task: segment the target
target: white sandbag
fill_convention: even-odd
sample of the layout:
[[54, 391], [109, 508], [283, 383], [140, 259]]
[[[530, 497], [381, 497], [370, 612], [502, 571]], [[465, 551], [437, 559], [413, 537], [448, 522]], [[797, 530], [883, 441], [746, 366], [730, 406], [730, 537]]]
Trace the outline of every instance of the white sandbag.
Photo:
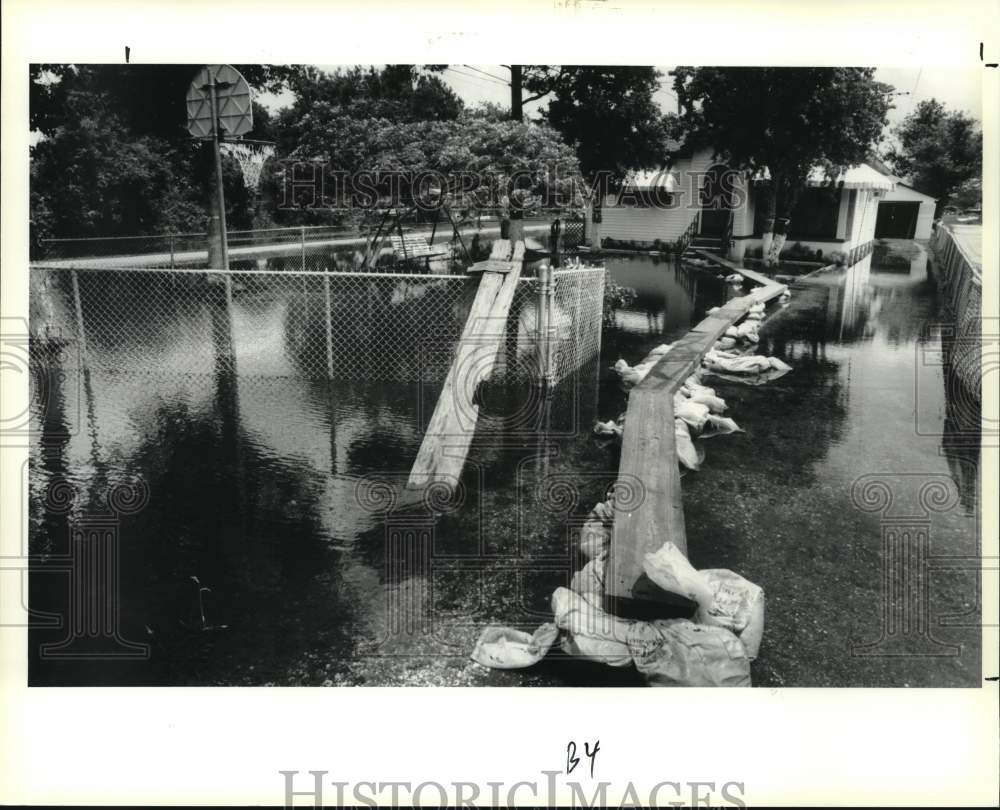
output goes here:
[[763, 314], [766, 308], [764, 302], [757, 301], [750, 305], [747, 313], [754, 314]]
[[733, 273], [725, 277], [726, 281], [733, 284], [742, 283], [743, 281], [743, 276], [738, 273]]
[[778, 358], [770, 357], [768, 359], [772, 369], [785, 372], [791, 371], [793, 368]]
[[709, 414], [709, 409], [707, 405], [682, 397], [675, 397], [674, 412], [675, 418], [683, 420], [688, 426], [696, 431], [700, 432], [704, 426]]
[[599, 520], [605, 525], [611, 525], [614, 520], [614, 511], [613, 502], [609, 500], [606, 502], [599, 502], [591, 511], [589, 516]]
[[694, 568], [686, 557], [672, 541], [666, 541], [657, 551], [645, 553], [643, 564], [643, 569], [651, 581], [665, 591], [691, 599], [707, 610], [711, 608], [714, 597], [713, 592], [706, 579]]
[[702, 404], [708, 407], [711, 413], [719, 414], [724, 413], [727, 408], [725, 400], [715, 395], [711, 388], [701, 388], [692, 392], [689, 396], [691, 402]]
[[606, 561], [602, 558], [590, 560], [583, 568], [573, 574], [570, 589], [579, 594], [592, 604], [600, 606], [604, 596]]
[[749, 312], [746, 316], [746, 321], [758, 323], [763, 320], [764, 316], [762, 312]]
[[734, 634], [722, 627], [700, 625], [682, 619], [636, 622], [629, 631], [628, 646], [637, 669], [651, 686], [710, 686], [751, 687], [750, 662], [743, 644]]
[[624, 429], [613, 420], [605, 422], [597, 421], [592, 432], [597, 436], [608, 437], [621, 437]]
[[471, 656], [472, 660], [483, 666], [498, 669], [516, 669], [531, 666], [541, 660], [547, 653], [558, 636], [559, 630], [555, 623], [544, 623], [532, 634], [506, 627], [492, 626], [485, 628], [477, 641]]
[[723, 380], [735, 383], [757, 386], [771, 382], [783, 377], [788, 371], [770, 368], [768, 370], [760, 373], [750, 375], [744, 374], [731, 374], [719, 371], [713, 370], [714, 375]]
[[717, 306], [713, 306], [706, 311], [706, 315], [711, 315], [718, 311], [721, 309]]
[[753, 343], [759, 342], [758, 325], [756, 321], [743, 321], [737, 328], [737, 337], [741, 340]]
[[727, 337], [735, 339], [739, 338], [739, 329], [735, 326], [729, 326], [724, 333], [724, 337]]
[[699, 573], [707, 582], [713, 593], [712, 605], [708, 607], [699, 606], [695, 619], [699, 623], [724, 627], [737, 635], [746, 649], [748, 658], [753, 661], [757, 656], [762, 638], [764, 625], [764, 594], [763, 589], [736, 573], [726, 569], [703, 569]]
[[593, 559], [605, 555], [609, 549], [611, 537], [611, 527], [595, 517], [590, 517], [583, 525], [580, 532], [580, 551], [588, 559]]
[[772, 367], [769, 359], [761, 355], [727, 356], [726, 353], [709, 351], [704, 358], [704, 363], [711, 371], [720, 371], [738, 374], [757, 374], [771, 369]]
[[696, 446], [691, 438], [687, 425], [683, 420], [675, 418], [675, 447], [677, 458], [684, 467], [695, 471], [699, 470], [705, 456], [704, 449]]
[[716, 436], [731, 434], [737, 432], [744, 432], [732, 418], [718, 416], [711, 413], [707, 419], [699, 438], [708, 438]]
[[633, 661], [627, 642], [630, 623], [607, 613], [580, 595], [566, 588], [560, 587], [553, 593], [552, 604], [556, 625], [567, 633], [561, 646], [568, 654], [582, 657], [612, 666], [627, 666]]

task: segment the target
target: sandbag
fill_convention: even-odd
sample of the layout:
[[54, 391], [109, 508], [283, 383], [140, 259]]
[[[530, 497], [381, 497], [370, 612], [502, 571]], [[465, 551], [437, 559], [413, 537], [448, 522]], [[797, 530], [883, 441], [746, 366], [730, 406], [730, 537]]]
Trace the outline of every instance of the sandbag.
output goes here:
[[704, 449], [695, 445], [690, 435], [687, 425], [683, 420], [675, 418], [675, 450], [678, 461], [685, 467], [695, 471], [699, 470], [705, 456]]
[[492, 626], [485, 628], [477, 641], [471, 656], [472, 660], [483, 666], [498, 669], [515, 669], [528, 667], [540, 661], [547, 653], [558, 636], [559, 630], [555, 623], [544, 623], [532, 634], [506, 627]]
[[699, 438], [707, 438], [739, 432], [744, 432], [733, 419], [709, 414], [704, 427]]
[[757, 322], [752, 320], [745, 320], [736, 327], [736, 337], [741, 340], [748, 342], [755, 343], [759, 342], [759, 326]]
[[593, 559], [605, 555], [609, 549], [611, 537], [611, 527], [607, 525], [601, 520], [590, 515], [580, 530], [580, 551], [588, 559]]
[[633, 661], [627, 642], [630, 623], [607, 613], [577, 593], [561, 586], [553, 593], [552, 604], [556, 625], [565, 632], [561, 647], [566, 653], [613, 666], [627, 666]]
[[650, 580], [663, 590], [690, 599], [707, 610], [711, 610], [714, 594], [706, 579], [700, 575], [687, 558], [673, 542], [667, 540], [657, 551], [644, 554], [643, 569]]
[[714, 414], [722, 414], [727, 408], [725, 400], [715, 395], [711, 389], [703, 388], [692, 392], [689, 396], [691, 402], [702, 404], [708, 407], [709, 411]]
[[651, 349], [647, 356], [647, 359], [656, 357], [660, 357], [668, 353], [673, 348], [673, 344], [661, 344]]
[[592, 604], [601, 605], [604, 597], [606, 562], [604, 558], [591, 559], [582, 569], [574, 573], [571, 583], [571, 590], [579, 594]]
[[597, 421], [594, 427], [593, 431], [595, 435], [605, 437], [621, 437], [623, 433], [623, 427], [619, 425], [613, 420], [605, 422]]
[[675, 395], [674, 400], [674, 414], [675, 418], [683, 420], [689, 427], [700, 432], [704, 426], [709, 414], [709, 410], [708, 406], [684, 397], [681, 395]]
[[636, 668], [651, 686], [710, 686], [747, 687], [751, 686], [750, 663], [745, 647], [734, 634], [722, 627], [700, 625], [685, 619], [671, 619], [651, 622], [636, 622], [629, 628], [628, 647]]
[[764, 593], [762, 588], [736, 573], [726, 569], [704, 569], [699, 572], [712, 590], [713, 598], [710, 606], [699, 606], [695, 619], [699, 623], [724, 627], [738, 636], [745, 648], [749, 659], [754, 660], [757, 656], [763, 633], [764, 623]]
[[742, 384], [756, 386], [775, 381], [785, 375], [788, 371], [770, 368], [766, 371], [754, 375], [740, 374], [730, 374], [719, 371], [712, 371], [713, 375], [725, 381]]
[[613, 501], [610, 500], [605, 502], [599, 502], [591, 511], [590, 516], [594, 517], [606, 525], [611, 525], [614, 520], [614, 512]]
[[710, 370], [741, 374], [755, 374], [770, 370], [772, 367], [769, 359], [761, 355], [734, 356], [730, 353], [710, 351], [705, 355], [704, 363]]
[[727, 336], [723, 336], [714, 344], [714, 348], [723, 350], [731, 348], [736, 345], [737, 342], [735, 337]]

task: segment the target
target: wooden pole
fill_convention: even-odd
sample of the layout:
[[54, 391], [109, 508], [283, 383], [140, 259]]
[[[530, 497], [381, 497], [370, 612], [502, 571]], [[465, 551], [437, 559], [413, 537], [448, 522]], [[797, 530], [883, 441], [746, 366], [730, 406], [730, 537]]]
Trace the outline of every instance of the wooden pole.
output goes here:
[[522, 80], [522, 65], [510, 65], [511, 77], [511, 120], [519, 121], [523, 121]]
[[[218, 225], [218, 241], [222, 270], [229, 270], [227, 236], [227, 229], [222, 166], [218, 120], [217, 95], [215, 80], [213, 79], [209, 86], [209, 91], [212, 117], [213, 149], [217, 190], [216, 188], [215, 203], [217, 210], [216, 214]], [[227, 276], [227, 295], [229, 283]]]

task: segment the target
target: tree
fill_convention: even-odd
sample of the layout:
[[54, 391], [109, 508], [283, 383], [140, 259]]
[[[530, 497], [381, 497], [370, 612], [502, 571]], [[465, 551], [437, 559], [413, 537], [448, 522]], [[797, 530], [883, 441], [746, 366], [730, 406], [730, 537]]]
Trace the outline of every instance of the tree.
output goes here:
[[935, 217], [939, 215], [952, 196], [966, 182], [980, 177], [982, 162], [982, 134], [975, 119], [958, 111], [950, 111], [935, 99], [921, 101], [894, 131], [899, 143], [888, 151], [887, 158], [896, 173], [908, 179], [915, 187], [937, 198]]
[[659, 165], [666, 158], [667, 121], [653, 97], [658, 88], [661, 74], [649, 67], [595, 66], [564, 66], [538, 82], [549, 82], [553, 96], [544, 115], [545, 119], [576, 149], [582, 172], [590, 180], [598, 171], [607, 170], [621, 174], [630, 169], [646, 168]]
[[766, 168], [771, 180], [762, 187], [767, 224], [764, 235], [764, 253], [766, 265], [776, 264], [788, 230], [790, 214], [813, 166], [822, 165], [831, 179], [840, 170], [862, 163], [881, 141], [891, 103], [892, 87], [874, 80], [874, 68], [701, 68], [680, 67], [671, 72], [681, 109], [679, 129], [688, 147], [711, 147], [716, 158], [724, 160], [731, 169], [757, 173]]
[[[211, 169], [210, 155], [187, 133], [185, 97], [190, 82], [200, 68], [193, 65], [62, 65], [36, 64], [31, 66], [29, 122], [40, 139], [31, 149], [31, 224], [33, 244], [48, 236], [103, 236], [198, 230], [205, 226], [205, 201]], [[249, 199], [235, 163], [226, 160], [225, 183], [232, 226], [250, 225]], [[298, 68], [282, 66], [237, 65], [250, 84], [258, 90], [276, 90], [298, 72]], [[249, 137], [266, 138], [270, 134], [270, 117], [260, 105], [254, 105], [255, 123]]]

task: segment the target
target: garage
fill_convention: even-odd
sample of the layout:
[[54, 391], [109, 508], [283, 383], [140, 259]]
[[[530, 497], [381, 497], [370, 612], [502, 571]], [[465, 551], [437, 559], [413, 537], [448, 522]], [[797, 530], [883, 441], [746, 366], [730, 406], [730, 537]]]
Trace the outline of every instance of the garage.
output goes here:
[[875, 238], [887, 238], [910, 239], [914, 238], [916, 231], [917, 221], [920, 211], [920, 202], [879, 202], [875, 230]]
[[896, 179], [895, 187], [879, 200], [876, 221], [875, 237], [924, 240], [929, 239], [934, 219], [936, 199], [917, 190], [900, 180]]

